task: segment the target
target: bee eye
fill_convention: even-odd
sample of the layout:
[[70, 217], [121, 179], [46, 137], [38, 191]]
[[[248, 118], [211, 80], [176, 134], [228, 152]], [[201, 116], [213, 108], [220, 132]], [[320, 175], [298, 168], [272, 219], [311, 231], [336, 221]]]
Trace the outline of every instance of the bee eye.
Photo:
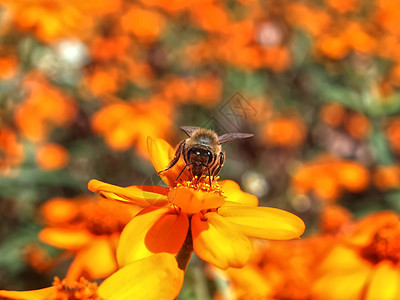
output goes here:
[[201, 152], [200, 151], [196, 151], [195, 154], [199, 156], [201, 155]]
[[211, 157], [212, 155], [210, 151], [207, 151], [206, 154], [208, 157]]

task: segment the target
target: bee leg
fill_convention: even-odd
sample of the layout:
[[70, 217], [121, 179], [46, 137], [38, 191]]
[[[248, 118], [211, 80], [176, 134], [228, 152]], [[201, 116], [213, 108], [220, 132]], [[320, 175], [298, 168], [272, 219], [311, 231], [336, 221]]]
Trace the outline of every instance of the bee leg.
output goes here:
[[212, 178], [211, 172], [209, 167], [207, 166], [209, 177], [209, 184], [211, 188], [212, 181], [211, 183], [211, 176]]
[[214, 179], [219, 173], [224, 163], [225, 159], [224, 153], [222, 150], [219, 155], [219, 162], [217, 166], [212, 170], [211, 175], [213, 178]]
[[186, 164], [179, 174], [175, 180], [176, 183], [183, 172], [186, 168], [187, 166], [191, 165], [191, 163], [187, 163], [189, 164]]
[[180, 156], [185, 144], [185, 139], [178, 144], [174, 157], [164, 170], [157, 172], [157, 174], [159, 174], [168, 170], [172, 168], [179, 160]]

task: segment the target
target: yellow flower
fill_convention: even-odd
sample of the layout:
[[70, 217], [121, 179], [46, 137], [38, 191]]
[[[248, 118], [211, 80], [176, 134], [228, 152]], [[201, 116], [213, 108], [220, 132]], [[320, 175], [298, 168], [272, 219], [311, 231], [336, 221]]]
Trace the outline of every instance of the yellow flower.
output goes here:
[[[285, 240], [297, 238], [304, 232], [305, 226], [302, 220], [293, 214], [276, 208], [258, 207], [258, 199], [254, 196], [240, 190], [239, 186], [234, 181], [226, 180], [218, 183], [214, 181], [211, 186], [205, 180], [196, 184], [192, 183], [189, 173], [184, 173], [180, 178], [179, 182], [175, 183], [176, 174], [180, 172], [184, 162], [180, 162], [170, 170], [161, 174], [161, 178], [170, 187], [146, 186], [132, 186], [123, 188], [95, 180], [89, 181], [89, 189], [107, 198], [136, 204], [145, 208], [133, 218], [123, 230], [117, 250], [117, 259], [120, 266], [125, 266], [137, 260], [164, 252], [176, 255], [181, 268], [184, 269], [190, 256], [186, 255], [193, 249], [199, 257], [222, 269], [230, 267], [242, 267], [248, 260], [252, 251], [252, 243], [250, 238], [256, 238], [278, 240]], [[148, 145], [149, 151], [156, 171], [163, 170], [173, 158], [173, 149], [166, 141], [159, 139], [153, 140], [149, 138]], [[187, 261], [182, 262], [182, 257], [186, 257]]]
[[56, 277], [53, 286], [37, 290], [25, 291], [0, 291], [0, 299], [6, 299], [31, 300], [55, 300], [59, 299], [72, 300], [99, 300], [103, 299], [112, 300], [122, 300], [126, 299], [147, 300], [170, 299], [176, 298], [182, 285], [184, 272], [178, 268], [177, 262], [172, 255], [163, 253], [139, 260], [120, 269], [102, 282], [98, 288], [96, 283], [91, 283], [82, 277], [79, 281], [67, 280], [65, 279], [61, 281]]

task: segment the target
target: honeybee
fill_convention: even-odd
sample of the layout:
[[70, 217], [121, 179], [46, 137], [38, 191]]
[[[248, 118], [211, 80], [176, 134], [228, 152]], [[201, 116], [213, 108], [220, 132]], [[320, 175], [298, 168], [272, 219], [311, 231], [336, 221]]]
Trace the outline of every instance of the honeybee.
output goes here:
[[221, 145], [231, 141], [252, 137], [254, 134], [244, 133], [228, 133], [218, 136], [214, 131], [202, 128], [190, 126], [183, 126], [179, 127], [188, 135], [188, 138], [180, 142], [177, 146], [174, 157], [164, 170], [158, 172], [158, 174], [166, 171], [172, 168], [179, 160], [181, 155], [184, 158], [185, 166], [181, 171], [175, 181], [177, 181], [185, 169], [188, 168], [194, 177], [200, 178], [204, 174], [207, 172], [209, 176], [210, 184], [211, 186], [211, 179], [214, 179], [219, 173], [225, 161], [225, 153], [222, 149]]

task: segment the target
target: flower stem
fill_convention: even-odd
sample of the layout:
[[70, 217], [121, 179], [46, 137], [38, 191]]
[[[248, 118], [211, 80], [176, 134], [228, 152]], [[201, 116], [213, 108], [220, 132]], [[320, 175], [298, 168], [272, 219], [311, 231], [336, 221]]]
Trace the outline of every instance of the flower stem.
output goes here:
[[186, 238], [180, 250], [176, 256], [176, 259], [178, 263], [178, 267], [182, 270], [185, 271], [190, 260], [191, 256], [193, 252], [193, 242], [191, 230], [191, 217], [189, 217], [189, 226]]

